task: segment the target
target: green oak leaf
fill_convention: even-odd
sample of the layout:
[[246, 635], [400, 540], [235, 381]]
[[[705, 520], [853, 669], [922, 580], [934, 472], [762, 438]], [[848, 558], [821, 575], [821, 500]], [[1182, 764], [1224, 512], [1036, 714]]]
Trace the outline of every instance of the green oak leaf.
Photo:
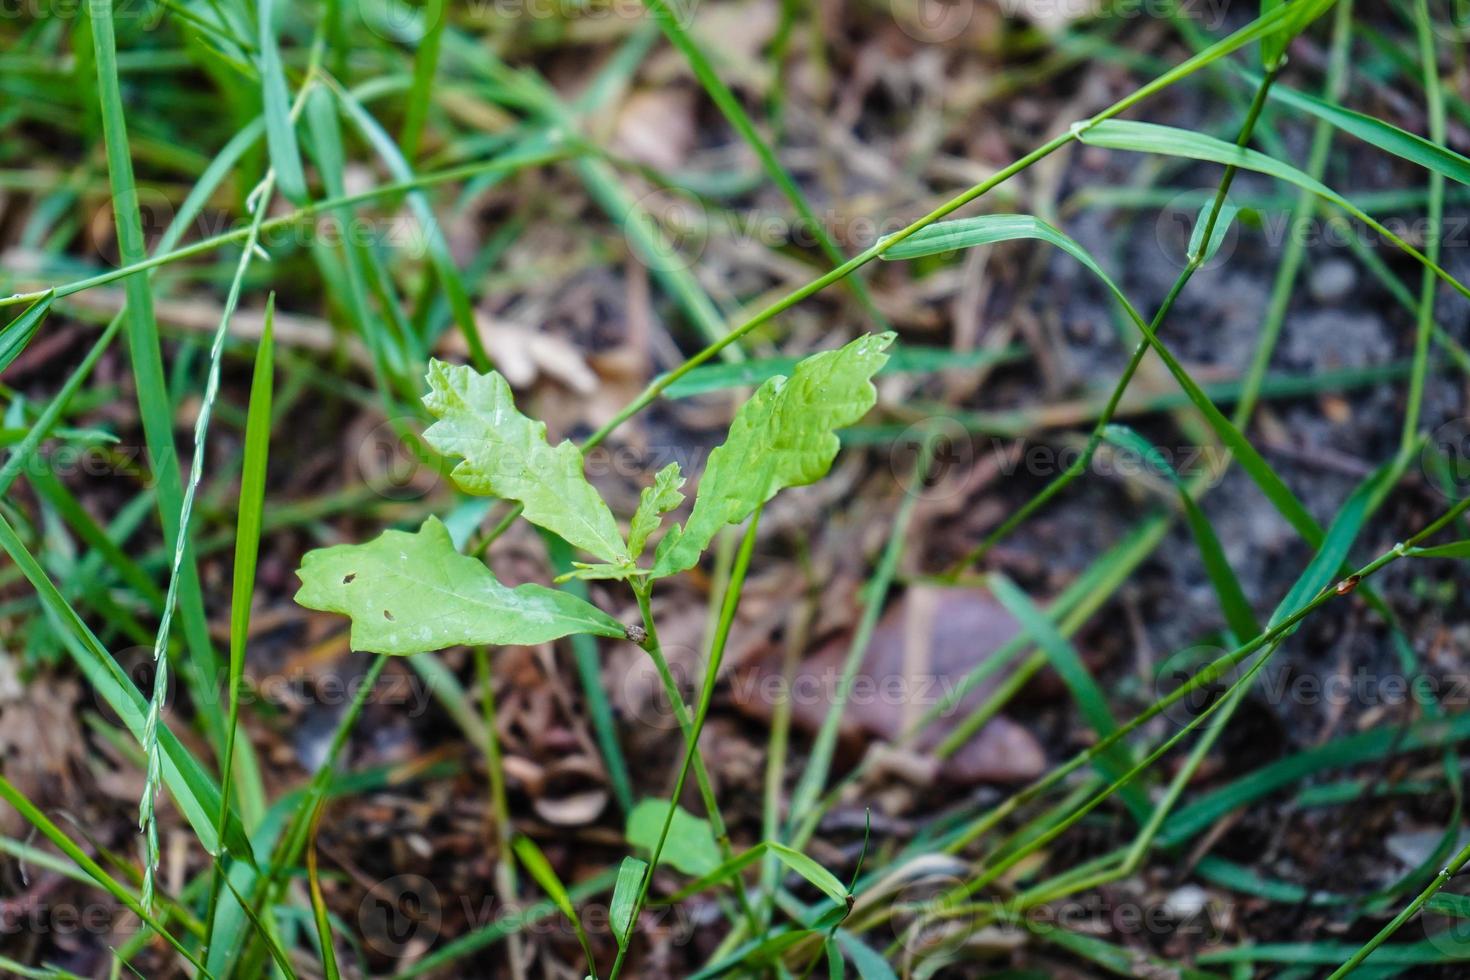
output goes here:
[[431, 389], [422, 401], [438, 420], [425, 431], [425, 440], [443, 455], [464, 457], [450, 474], [458, 486], [468, 493], [494, 496], [521, 503], [526, 519], [562, 537], [568, 543], [613, 564], [632, 562], [611, 511], [585, 477], [581, 452], [569, 440], [552, 447], [547, 440], [545, 424], [526, 417], [516, 409], [508, 382], [497, 372], [481, 375], [470, 367], [431, 360], [427, 377]]
[[499, 582], [481, 560], [457, 552], [443, 523], [431, 515], [416, 534], [390, 529], [369, 543], [321, 548], [307, 553], [298, 572], [302, 585], [295, 598], [304, 607], [348, 615], [352, 621], [350, 644], [353, 650], [405, 655], [460, 645], [536, 644], [579, 632], [624, 639], [624, 626], [598, 608], [570, 594], [531, 583], [511, 588]]
[[635, 556], [641, 554], [649, 536], [659, 527], [662, 515], [678, 507], [685, 498], [681, 490], [685, 482], [677, 462], [671, 462], [656, 473], [653, 485], [642, 490], [637, 508], [631, 521], [628, 543], [630, 553]]
[[858, 421], [877, 401], [871, 377], [889, 358], [885, 352], [895, 338], [892, 332], [862, 337], [837, 350], [818, 353], [799, 362], [789, 378], [779, 376], [768, 379], [736, 414], [725, 442], [712, 451], [697, 490], [694, 507], [686, 525], [669, 532], [657, 547], [653, 575], [667, 576], [692, 567], [718, 531], [726, 525], [741, 522], [782, 488], [811, 484], [827, 473], [840, 446], [834, 430]]

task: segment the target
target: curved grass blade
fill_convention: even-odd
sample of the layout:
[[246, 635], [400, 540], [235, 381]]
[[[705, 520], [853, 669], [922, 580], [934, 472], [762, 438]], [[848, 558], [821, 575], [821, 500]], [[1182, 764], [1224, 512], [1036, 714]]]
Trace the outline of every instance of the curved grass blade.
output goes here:
[[54, 298], [54, 291], [48, 291], [0, 331], [0, 374], [4, 371], [26, 348], [34, 337]]
[[1239, 641], [1249, 640], [1261, 632], [1261, 628], [1212, 526], [1179, 475], [1154, 445], [1129, 427], [1113, 424], [1104, 429], [1104, 440], [1134, 452], [1147, 461], [1176, 488], [1188, 524], [1195, 539], [1207, 574], [1215, 591], [1228, 627]]
[[575, 931], [587, 961], [589, 973], [593, 980], [597, 978], [596, 964], [590, 940], [565, 887], [538, 846], [528, 836], [517, 836], [512, 846], [518, 860], [571, 924]]
[[1068, 253], [1092, 272], [1114, 296], [1194, 404], [1255, 483], [1279, 511], [1306, 540], [1315, 546], [1322, 540], [1322, 528], [1238, 428], [1232, 424], [1166, 348], [1119, 287], [1090, 254], [1066, 234], [1031, 215], [986, 215], [932, 225], [894, 245], [883, 258], [909, 258], [941, 253], [982, 244], [1021, 239], [1042, 240]]
[[1112, 149], [1180, 157], [1247, 169], [1280, 179], [1313, 193], [1334, 204], [1413, 257], [1463, 296], [1470, 298], [1470, 289], [1438, 264], [1337, 192], [1299, 169], [1260, 152], [1232, 144], [1208, 135], [1157, 124], [1126, 120], [1109, 119], [1100, 122], [1077, 124], [1076, 134], [1083, 142]]
[[662, 904], [676, 904], [694, 895], [737, 878], [740, 873], [769, 853], [820, 891], [840, 908], [846, 909], [850, 907], [852, 897], [846, 886], [831, 872], [803, 853], [776, 841], [763, 841], [720, 865], [694, 882], [681, 889]]
[[609, 907], [609, 915], [612, 932], [620, 949], [626, 948], [634, 925], [633, 911], [642, 881], [649, 868], [647, 862], [628, 855], [620, 864]]
[[150, 928], [204, 975], [209, 975], [199, 960], [156, 919], [148, 908], [113, 878], [6, 778], [0, 774], [0, 797], [110, 894], [136, 915]]
[[325, 809], [325, 797], [317, 803], [310, 823], [306, 856], [307, 872], [313, 916], [316, 927], [325, 980], [340, 980], [340, 971], [337, 962], [328, 910], [320, 886], [316, 840], [321, 819]]
[[[1373, 117], [1336, 105], [1318, 97], [1277, 84], [1272, 89], [1269, 96], [1283, 104], [1307, 113], [1330, 124], [1335, 128], [1380, 149], [1470, 187], [1470, 159], [1452, 149]], [[1242, 73], [1248, 80], [1256, 81], [1249, 73]]]

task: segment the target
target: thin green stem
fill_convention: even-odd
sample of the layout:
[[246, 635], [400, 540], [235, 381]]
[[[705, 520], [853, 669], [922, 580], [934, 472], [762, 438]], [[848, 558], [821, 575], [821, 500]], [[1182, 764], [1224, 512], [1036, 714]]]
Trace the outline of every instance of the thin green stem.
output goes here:
[[[663, 826], [642, 879], [629, 920], [636, 923], [644, 906], [668, 836], [677, 804], [698, 751], [698, 741], [708, 716], [729, 635], [739, 604], [744, 582], [753, 553], [762, 507], [758, 507], [751, 516], [734, 563], [722, 604], [720, 618], [712, 638], [698, 707], [689, 741], [671, 795]], [[627, 952], [631, 945], [631, 941], [621, 945], [608, 980], [617, 980]]]
[[[476, 646], [474, 650], [476, 677], [480, 690], [485, 743], [483, 749], [485, 757], [491, 804], [491, 818], [494, 823], [493, 832], [497, 849], [495, 865], [495, 886], [505, 907], [515, 907], [517, 900], [517, 876], [511, 848], [513, 832], [496, 719], [496, 706], [489, 652], [484, 646]], [[514, 980], [524, 980], [525, 974], [521, 953], [521, 938], [517, 932], [507, 936], [507, 959]]]
[[[651, 607], [652, 581], [632, 584], [646, 635], [642, 646], [654, 664], [682, 734], [687, 752], [694, 747], [693, 721], [662, 649]], [[711, 828], [721, 853], [721, 861], [729, 861], [734, 855], [728, 828], [723, 818], [707, 767], [698, 752], [694, 751], [692, 757], [696, 780]], [[734, 892], [751, 929], [756, 927], [755, 913], [737, 880]]]

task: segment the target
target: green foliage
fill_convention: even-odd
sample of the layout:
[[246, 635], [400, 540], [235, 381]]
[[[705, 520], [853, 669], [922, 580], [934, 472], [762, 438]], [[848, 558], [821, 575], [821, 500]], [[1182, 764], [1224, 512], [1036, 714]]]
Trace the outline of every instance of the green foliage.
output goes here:
[[595, 961], [589, 936], [575, 910], [569, 892], [541, 850], [528, 836], [518, 836], [512, 846], [517, 859], [557, 907], [562, 914], [573, 926], [587, 962], [592, 978], [596, 977]]
[[367, 544], [335, 546], [308, 552], [299, 571], [302, 584], [295, 600], [306, 607], [344, 614], [352, 619], [351, 643], [354, 650], [403, 655], [459, 645], [492, 644], [534, 644], [581, 632], [621, 639], [626, 633], [619, 623], [589, 603], [567, 593], [531, 583], [511, 588], [499, 583], [482, 561], [457, 553], [443, 523], [431, 516], [415, 534], [391, 529]]
[[877, 400], [871, 377], [885, 362], [894, 334], [886, 333], [862, 337], [835, 351], [824, 352], [803, 360], [788, 378], [778, 376], [766, 381], [737, 413], [725, 442], [712, 451], [696, 494], [694, 507], [686, 526], [669, 531], [656, 550], [654, 577], [671, 575], [693, 566], [721, 527], [741, 522], [783, 488], [812, 483], [827, 473], [840, 445], [834, 430], [861, 419]]
[[640, 555], [649, 537], [660, 525], [662, 515], [678, 507], [685, 500], [681, 489], [685, 482], [677, 462], [672, 462], [658, 472], [653, 485], [642, 490], [637, 508], [631, 522], [628, 545], [633, 555]]
[[648, 863], [635, 857], [627, 856], [621, 862], [609, 907], [610, 925], [619, 949], [626, 948], [632, 930], [637, 899], [644, 877], [648, 870]]
[[516, 409], [508, 382], [497, 372], [481, 374], [468, 367], [449, 365], [434, 359], [428, 373], [430, 391], [423, 401], [438, 421], [425, 432], [425, 440], [443, 455], [464, 457], [451, 474], [457, 485], [467, 493], [494, 496], [521, 503], [526, 519], [558, 535], [571, 544], [610, 563], [631, 564], [631, 558], [610, 509], [584, 477], [581, 452], [568, 440], [553, 447], [547, 441], [545, 424], [531, 420]]
[[[660, 856], [660, 863], [669, 865], [686, 874], [697, 876], [709, 874], [721, 865], [719, 849], [708, 821], [695, 816], [682, 807], [674, 805], [674, 812]], [[648, 799], [642, 801], [629, 813], [626, 824], [626, 838], [635, 847], [652, 853], [657, 847], [671, 804], [664, 800]]]
[[[307, 607], [348, 615], [352, 620], [351, 644], [357, 650], [403, 655], [465, 644], [529, 644], [580, 633], [623, 638], [625, 628], [586, 601], [568, 593], [530, 584], [511, 589], [498, 582], [483, 562], [457, 553], [442, 523], [431, 517], [416, 534], [391, 529], [371, 543], [314, 550], [303, 559], [297, 601]], [[451, 476], [465, 492], [494, 495], [522, 504], [524, 517], [605, 562], [578, 565], [567, 577], [623, 579], [650, 575], [634, 563], [666, 513], [682, 504], [684, 479], [676, 462], [665, 466], [642, 492], [626, 544], [610, 509], [586, 479], [580, 451], [568, 440], [551, 447], [544, 425], [517, 411], [508, 382], [497, 372], [483, 373], [433, 360], [424, 401], [437, 420], [425, 433], [426, 442], [444, 454], [462, 457]], [[737, 413], [726, 443], [712, 452], [687, 529], [671, 531], [657, 551], [653, 576], [670, 575], [693, 565], [721, 527], [741, 521], [783, 487], [812, 483], [827, 472], [840, 445], [833, 430], [860, 419], [877, 399], [870, 377], [884, 364], [893, 335], [864, 336], [840, 349], [801, 360], [790, 377], [771, 377]]]

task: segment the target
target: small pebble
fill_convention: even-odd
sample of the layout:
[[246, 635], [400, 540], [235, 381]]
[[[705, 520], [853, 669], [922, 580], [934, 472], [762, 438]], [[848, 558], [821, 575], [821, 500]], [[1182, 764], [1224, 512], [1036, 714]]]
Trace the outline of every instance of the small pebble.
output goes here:
[[1352, 262], [1341, 259], [1330, 259], [1316, 265], [1311, 273], [1308, 285], [1310, 293], [1315, 300], [1323, 304], [1339, 303], [1349, 296], [1356, 284], [1357, 272]]
[[1168, 895], [1164, 904], [1171, 917], [1180, 921], [1186, 921], [1195, 917], [1204, 910], [1208, 902], [1208, 895], [1200, 886], [1186, 885], [1175, 890]]

